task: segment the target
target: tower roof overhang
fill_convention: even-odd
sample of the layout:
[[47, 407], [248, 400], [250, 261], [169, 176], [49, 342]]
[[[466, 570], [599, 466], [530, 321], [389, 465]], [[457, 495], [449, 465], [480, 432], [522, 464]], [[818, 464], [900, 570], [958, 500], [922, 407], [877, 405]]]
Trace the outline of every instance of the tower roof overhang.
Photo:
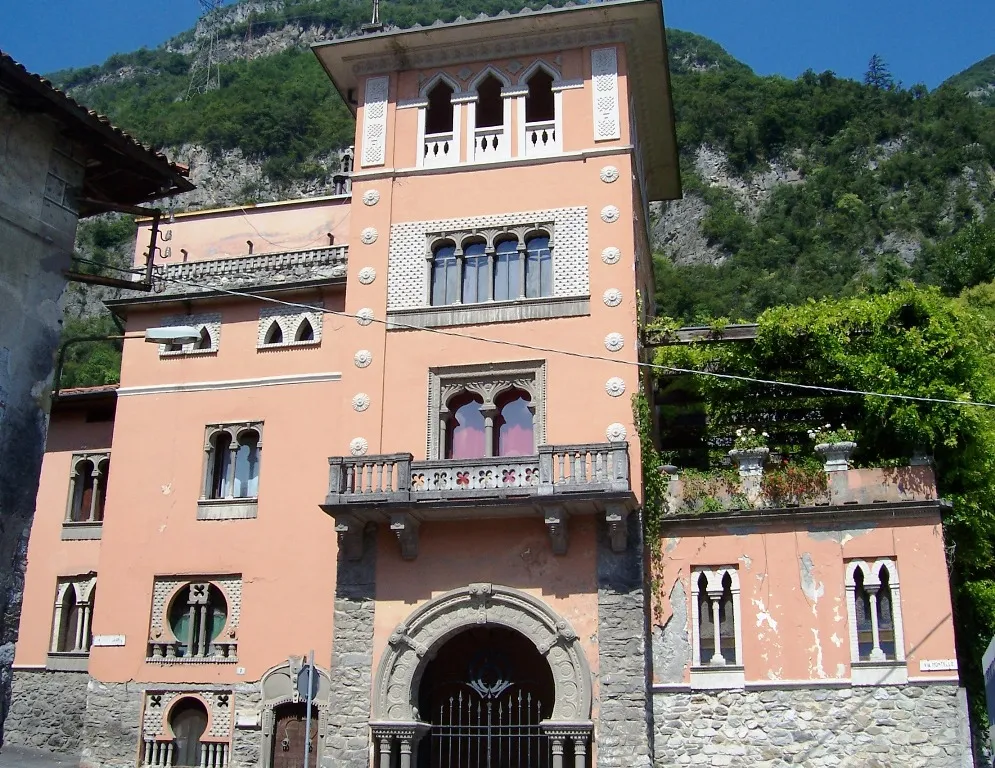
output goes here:
[[367, 76], [409, 69], [426, 69], [490, 59], [549, 53], [570, 48], [618, 43], [626, 46], [630, 95], [646, 176], [646, 193], [653, 201], [680, 198], [681, 184], [663, 11], [661, 0], [612, 0], [536, 11], [526, 9], [516, 14], [504, 12], [495, 16], [379, 32], [314, 44], [313, 50], [351, 111], [356, 112], [358, 83]]

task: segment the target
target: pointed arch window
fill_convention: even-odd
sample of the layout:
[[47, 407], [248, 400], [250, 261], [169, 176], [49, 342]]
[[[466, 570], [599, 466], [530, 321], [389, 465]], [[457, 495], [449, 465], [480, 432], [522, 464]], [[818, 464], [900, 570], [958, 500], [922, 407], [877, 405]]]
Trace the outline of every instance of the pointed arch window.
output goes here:
[[497, 301], [517, 300], [525, 294], [522, 289], [524, 262], [521, 245], [517, 238], [507, 237], [498, 242], [495, 249], [494, 266], [494, 283], [493, 298]]
[[297, 330], [295, 337], [295, 341], [300, 342], [311, 342], [315, 341], [315, 336], [314, 329], [309, 319], [306, 316], [301, 322]]
[[872, 663], [900, 662], [904, 660], [904, 654], [897, 566], [893, 560], [883, 559], [872, 564], [862, 561], [855, 561], [848, 564], [846, 585], [848, 596], [848, 611], [851, 624], [851, 658], [853, 663], [867, 662]]
[[264, 344], [269, 345], [278, 345], [283, 343], [283, 331], [279, 323], [275, 319], [270, 325], [264, 340]]
[[490, 300], [490, 258], [487, 252], [487, 244], [482, 241], [474, 241], [464, 247], [463, 258], [462, 303], [477, 303]]
[[555, 118], [555, 103], [553, 89], [553, 77], [544, 69], [538, 68], [530, 77], [527, 83], [528, 91], [525, 100], [526, 123], [531, 124], [541, 122], [552, 122]]
[[494, 439], [493, 456], [527, 456], [535, 454], [534, 425], [535, 408], [528, 393], [518, 388], [512, 388], [497, 398], [495, 402], [497, 412], [494, 425]]
[[84, 538], [88, 535], [78, 530], [74, 533], [68, 530], [75, 526], [81, 529], [92, 526], [103, 521], [109, 470], [110, 456], [107, 452], [96, 454], [77, 454], [73, 456], [73, 470], [70, 477], [69, 498], [67, 506], [63, 538]]
[[510, 158], [511, 137], [510, 128], [511, 102], [504, 94], [502, 89], [509, 84], [497, 76], [494, 70], [485, 70], [485, 74], [479, 76], [469, 90], [476, 93], [476, 101], [470, 104], [468, 119], [471, 140], [468, 153], [468, 159], [477, 162], [495, 161]]
[[527, 238], [526, 245], [525, 278], [526, 294], [527, 298], [536, 298], [552, 296], [553, 292], [552, 252], [550, 245], [550, 238], [544, 234], [539, 234]]
[[488, 455], [485, 431], [485, 419], [483, 411], [483, 400], [478, 394], [462, 393], [451, 399], [448, 405], [448, 412], [444, 415], [446, 440], [445, 445], [445, 459], [461, 459], [480, 458]]
[[691, 682], [694, 688], [741, 688], [745, 683], [742, 658], [742, 629], [740, 605], [740, 584], [736, 566], [692, 568], [691, 592], [692, 622], [693, 636]]
[[[95, 596], [95, 576], [91, 575], [68, 577], [59, 580], [54, 613], [52, 638], [50, 654], [85, 654], [89, 652], [92, 641], [92, 612]], [[56, 659], [56, 668], [67, 668]]]
[[182, 355], [200, 355], [218, 352], [222, 317], [220, 313], [206, 313], [195, 315], [183, 315], [164, 318], [157, 324], [163, 327], [182, 326], [191, 326], [198, 329], [198, 337], [195, 341], [180, 345], [174, 344], [161, 344], [159, 349], [160, 357], [170, 357]]
[[436, 167], [453, 165], [459, 161], [458, 132], [458, 122], [456, 109], [453, 103], [454, 87], [444, 79], [440, 79], [427, 93], [426, 107], [420, 111], [421, 131], [424, 137], [419, 159], [421, 165], [427, 167]]
[[460, 302], [460, 269], [457, 257], [455, 243], [445, 242], [436, 246], [432, 254], [431, 271], [431, 305], [436, 306], [443, 306]]

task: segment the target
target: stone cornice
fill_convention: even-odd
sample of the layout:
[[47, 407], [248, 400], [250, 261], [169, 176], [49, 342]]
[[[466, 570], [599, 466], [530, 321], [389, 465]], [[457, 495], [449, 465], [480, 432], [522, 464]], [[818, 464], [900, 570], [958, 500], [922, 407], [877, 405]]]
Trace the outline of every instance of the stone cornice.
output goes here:
[[802, 525], [813, 524], [825, 524], [837, 527], [845, 527], [861, 521], [873, 521], [881, 519], [908, 519], [939, 516], [949, 503], [942, 500], [887, 502], [867, 504], [853, 504], [811, 507], [786, 507], [728, 511], [705, 514], [664, 515], [661, 519], [661, 528], [722, 528], [773, 525], [796, 522]]

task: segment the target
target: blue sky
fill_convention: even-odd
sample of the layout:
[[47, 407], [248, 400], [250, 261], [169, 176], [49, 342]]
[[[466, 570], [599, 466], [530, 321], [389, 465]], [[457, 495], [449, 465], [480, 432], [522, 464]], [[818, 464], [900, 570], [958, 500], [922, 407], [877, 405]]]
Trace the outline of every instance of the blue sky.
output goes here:
[[[710, 36], [761, 74], [782, 74], [792, 78], [809, 67], [817, 71], [832, 69], [842, 76], [861, 77], [873, 52], [882, 54], [894, 75], [908, 85], [921, 81], [933, 88], [947, 77], [995, 52], [995, 0], [788, 0], [666, 0], [667, 25]], [[100, 63], [113, 53], [155, 46], [193, 25], [201, 8], [195, 0], [0, 0], [0, 47], [34, 71], [44, 73], [67, 67]], [[390, 0], [384, 0], [384, 18], [389, 18]]]

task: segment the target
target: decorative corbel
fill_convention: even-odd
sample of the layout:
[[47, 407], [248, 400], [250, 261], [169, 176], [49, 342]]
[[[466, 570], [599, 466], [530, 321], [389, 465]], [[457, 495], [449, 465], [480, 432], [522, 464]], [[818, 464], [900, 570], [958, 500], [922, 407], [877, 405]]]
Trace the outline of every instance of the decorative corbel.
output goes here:
[[364, 523], [352, 516], [337, 518], [335, 529], [338, 535], [339, 547], [349, 561], [356, 561], [362, 558], [364, 546]]
[[624, 503], [610, 502], [606, 504], [606, 519], [612, 550], [616, 553], [623, 553], [627, 547], [627, 521], [630, 511]]
[[391, 514], [390, 530], [396, 535], [400, 545], [402, 558], [406, 560], [414, 560], [418, 554], [418, 533], [420, 522], [407, 512], [396, 512]]
[[563, 555], [567, 554], [568, 538], [568, 527], [567, 523], [569, 515], [564, 506], [557, 505], [545, 508], [544, 520], [549, 532], [553, 553], [557, 555]]

